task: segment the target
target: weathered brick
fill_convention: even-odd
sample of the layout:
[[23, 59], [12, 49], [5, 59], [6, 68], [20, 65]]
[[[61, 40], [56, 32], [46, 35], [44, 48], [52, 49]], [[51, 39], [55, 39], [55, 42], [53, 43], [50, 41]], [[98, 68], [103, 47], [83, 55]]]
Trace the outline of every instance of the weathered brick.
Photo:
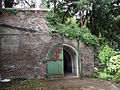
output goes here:
[[[74, 40], [69, 40], [64, 38], [62, 41], [62, 39], [60, 35], [59, 35], [52, 37], [49, 34], [49, 29], [46, 23], [45, 16], [46, 11], [42, 11], [36, 10], [38, 11], [32, 10], [26, 10], [28, 11], [19, 10], [19, 12], [15, 15], [11, 14], [11, 15], [6, 12], [5, 13], [4, 12], [2, 17], [0, 16], [0, 25], [2, 24], [6, 24], [13, 27], [14, 28], [0, 26], [0, 74], [5, 78], [25, 77], [26, 78], [33, 78], [36, 76], [39, 78], [44, 78], [46, 75], [47, 74], [46, 69], [47, 68], [46, 61], [48, 53], [50, 49], [50, 48], [59, 43], [63, 43], [68, 44], [72, 46], [78, 51], [78, 42]], [[84, 75], [85, 74], [91, 74], [93, 71], [94, 63], [93, 59], [94, 59], [93, 51], [93, 47], [89, 47], [83, 44], [81, 44], [82, 67]], [[24, 13], [26, 12], [27, 14]]]

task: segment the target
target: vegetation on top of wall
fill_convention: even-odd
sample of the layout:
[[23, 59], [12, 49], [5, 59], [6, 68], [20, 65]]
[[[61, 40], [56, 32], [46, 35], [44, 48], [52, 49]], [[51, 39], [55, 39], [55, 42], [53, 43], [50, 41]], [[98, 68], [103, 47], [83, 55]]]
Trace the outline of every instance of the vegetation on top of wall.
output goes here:
[[59, 23], [61, 22], [61, 18], [56, 14], [52, 11], [48, 11], [46, 15], [46, 17], [48, 21], [49, 26], [52, 28], [51, 33], [50, 31], [50, 35], [52, 35], [52, 36], [56, 34], [53, 32], [59, 32], [63, 38], [64, 37], [65, 37], [69, 39], [74, 39], [78, 41], [84, 42], [85, 44], [92, 45], [96, 46], [98, 43], [98, 38], [96, 36], [92, 35], [90, 31], [86, 26], [81, 27], [80, 28], [78, 23], [77, 25], [77, 20], [74, 18], [68, 18], [64, 24]]
[[16, 9], [9, 8], [5, 8], [4, 7], [3, 12], [8, 12], [8, 14], [12, 14], [16, 15], [19, 11]]
[[30, 15], [30, 12], [28, 11], [23, 11], [24, 15], [26, 16]]
[[[12, 14], [16, 15], [19, 11], [19, 10], [12, 8], [3, 8], [3, 10], [2, 8], [3, 12], [7, 12], [8, 14]], [[26, 16], [30, 15], [30, 12], [25, 10], [23, 10], [24, 15]]]

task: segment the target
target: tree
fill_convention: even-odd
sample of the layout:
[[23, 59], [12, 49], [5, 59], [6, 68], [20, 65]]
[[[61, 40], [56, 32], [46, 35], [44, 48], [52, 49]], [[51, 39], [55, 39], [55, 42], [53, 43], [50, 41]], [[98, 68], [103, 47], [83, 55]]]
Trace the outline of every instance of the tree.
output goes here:
[[[53, 7], [53, 10], [46, 15], [47, 17], [48, 22], [53, 26], [55, 31], [56, 31], [56, 30], [60, 32], [62, 36], [64, 35], [65, 37], [70, 39], [74, 39], [78, 41], [81, 41], [85, 43], [91, 45], [95, 45], [95, 47], [98, 43], [97, 39], [93, 34], [92, 36], [90, 30], [86, 27], [87, 23], [88, 15], [87, 17], [88, 13], [87, 15], [89, 8], [89, 2], [86, 0], [78, 0], [74, 1], [70, 0], [66, 0], [64, 1], [60, 1], [55, 4], [57, 6]], [[77, 20], [71, 17], [74, 17], [77, 13], [81, 13], [78, 16], [80, 17], [79, 20]], [[49, 5], [51, 5], [52, 1], [51, 4], [49, 1]], [[80, 24], [82, 25], [79, 25]]]
[[47, 8], [47, 0], [41, 0], [40, 8]]
[[119, 44], [120, 39], [117, 38], [120, 32], [119, 28], [120, 30], [119, 22], [116, 23], [115, 19], [120, 13], [120, 1], [118, 0], [108, 0], [100, 1], [102, 0], [98, 1], [97, 0], [93, 2], [92, 3], [92, 10], [90, 12], [90, 16], [89, 27], [93, 34], [97, 36], [98, 38], [99, 36], [100, 35], [113, 44], [115, 42]]
[[[36, 2], [34, 2], [34, 0], [32, 0], [29, 2], [29, 1], [26, 0], [23, 0], [30, 8], [35, 8], [35, 4], [36, 4]], [[32, 2], [30, 3], [30, 2]]]
[[0, 15], [2, 11], [2, 0], [0, 0]]
[[14, 0], [4, 0], [5, 8], [12, 8]]
[[[37, 2], [34, 0], [16, 0], [18, 1], [12, 0], [4, 0], [4, 4], [5, 8], [12, 8], [14, 6], [12, 5], [17, 5], [21, 3], [23, 6], [23, 8], [27, 6], [27, 7], [34, 8], [35, 8]], [[1, 0], [1, 4], [0, 5], [3, 5], [2, 4], [2, 0]], [[1, 6], [1, 7], [2, 7], [3, 6]]]
[[48, 6], [51, 7], [49, 6], [53, 5], [54, 14], [55, 12], [57, 14], [61, 17], [62, 21], [61, 23], [65, 23], [65, 22], [67, 19], [68, 18], [75, 16], [75, 14], [79, 13], [80, 16], [78, 16], [82, 18], [80, 18], [81, 20], [81, 26], [86, 20], [86, 24], [87, 22], [86, 18], [87, 18], [89, 17], [84, 17], [88, 15], [83, 13], [86, 13], [84, 12], [88, 13], [89, 8], [90, 6], [89, 5], [89, 1], [87, 0], [73, 0], [75, 1], [71, 0], [61, 0], [63, 1], [59, 0], [48, 0]]
[[77, 15], [78, 18], [77, 19], [78, 21], [76, 22], [80, 24], [80, 26], [88, 25], [86, 26], [91, 30], [92, 34], [96, 35], [98, 37], [105, 38], [104, 41], [100, 41], [100, 44], [104, 43], [105, 41], [109, 41], [112, 46], [116, 46], [113, 44], [117, 44], [118, 45], [117, 49], [118, 48], [120, 47], [119, 41], [120, 42], [120, 25], [120, 20], [118, 19], [117, 19], [120, 14], [120, 0], [48, 0], [48, 6], [53, 5], [52, 8], [53, 6], [54, 13], [56, 13], [58, 18], [61, 18], [60, 23], [64, 24], [66, 22], [67, 18], [69, 18], [73, 17]]

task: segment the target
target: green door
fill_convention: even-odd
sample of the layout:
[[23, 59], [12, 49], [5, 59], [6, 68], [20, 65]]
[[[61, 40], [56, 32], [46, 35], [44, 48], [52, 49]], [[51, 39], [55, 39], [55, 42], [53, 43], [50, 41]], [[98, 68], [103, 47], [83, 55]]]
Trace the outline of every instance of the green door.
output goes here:
[[58, 44], [52, 47], [48, 54], [47, 61], [47, 77], [63, 77], [64, 75], [63, 61], [63, 44], [61, 43], [59, 44]]

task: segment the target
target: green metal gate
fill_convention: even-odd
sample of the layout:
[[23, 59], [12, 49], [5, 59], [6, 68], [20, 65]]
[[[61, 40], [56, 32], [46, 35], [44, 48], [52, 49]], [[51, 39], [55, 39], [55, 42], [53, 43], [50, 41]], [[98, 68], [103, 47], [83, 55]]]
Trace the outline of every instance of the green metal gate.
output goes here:
[[63, 60], [63, 44], [61, 43], [59, 44], [58, 44], [52, 47], [49, 52], [48, 54], [47, 61], [47, 77], [63, 77], [64, 75], [64, 70], [63, 63], [64, 65]]

